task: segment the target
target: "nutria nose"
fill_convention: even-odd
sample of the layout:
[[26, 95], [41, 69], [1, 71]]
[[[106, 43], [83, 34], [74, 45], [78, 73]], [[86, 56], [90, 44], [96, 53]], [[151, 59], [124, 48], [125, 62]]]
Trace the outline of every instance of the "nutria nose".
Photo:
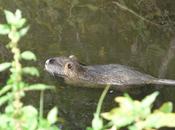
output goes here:
[[53, 64], [55, 61], [55, 59], [51, 58], [47, 60], [46, 63], [47, 64]]

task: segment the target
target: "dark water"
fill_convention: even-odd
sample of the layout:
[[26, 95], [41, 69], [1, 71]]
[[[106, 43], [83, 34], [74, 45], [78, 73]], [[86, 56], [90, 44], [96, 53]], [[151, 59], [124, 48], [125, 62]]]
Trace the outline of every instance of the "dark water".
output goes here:
[[[142, 72], [145, 72], [154, 76], [164, 78], [175, 79], [175, 60], [174, 56], [175, 50], [175, 0], [123, 0], [117, 1], [128, 7], [152, 22], [146, 21], [133, 14], [127, 10], [122, 10], [121, 8], [114, 4], [112, 0], [91, 0], [87, 1], [83, 0], [35, 0], [31, 1], [27, 0], [0, 0], [0, 21], [4, 21], [3, 17], [3, 9], [7, 9], [14, 11], [18, 8], [22, 10], [23, 14], [28, 20], [28, 24], [30, 24], [30, 32], [21, 41], [20, 47], [24, 50], [32, 50], [38, 56], [38, 63], [27, 63], [27, 64], [36, 66], [41, 72], [41, 79], [30, 78], [30, 82], [42, 82], [53, 85], [54, 85], [58, 88], [54, 91], [49, 91], [45, 92], [45, 102], [44, 107], [46, 112], [56, 105], [59, 109], [60, 116], [65, 119], [64, 129], [81, 130], [89, 125], [96, 107], [100, 95], [103, 90], [97, 89], [78, 88], [67, 85], [63, 85], [44, 71], [43, 70], [45, 60], [51, 57], [65, 55], [63, 56], [68, 56], [72, 54], [77, 56], [80, 61], [86, 64], [101, 64], [118, 63], [135, 67]], [[171, 101], [175, 103], [175, 88], [167, 86], [160, 87], [150, 86], [145, 86], [130, 90], [126, 90], [136, 99], [140, 99], [156, 90], [161, 92], [156, 102], [156, 106], [158, 106], [165, 101]], [[105, 99], [103, 111], [107, 111], [114, 106], [113, 98], [117, 95], [121, 95], [125, 92], [118, 91], [111, 94], [108, 94], [106, 99]], [[30, 92], [25, 99], [26, 104], [31, 103], [38, 107], [39, 101], [39, 94], [36, 92]], [[1, 37], [0, 42], [0, 50], [1, 62], [9, 58], [9, 54], [3, 45], [7, 40]], [[154, 23], [159, 25], [152, 24]]]

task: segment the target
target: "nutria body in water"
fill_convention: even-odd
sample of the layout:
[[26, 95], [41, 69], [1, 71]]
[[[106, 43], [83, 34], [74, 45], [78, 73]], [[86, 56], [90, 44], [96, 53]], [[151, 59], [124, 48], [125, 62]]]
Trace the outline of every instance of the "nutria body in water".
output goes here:
[[48, 59], [45, 64], [45, 69], [50, 73], [55, 76], [60, 77], [64, 79], [66, 83], [71, 84], [85, 86], [91, 86], [106, 85], [108, 84], [118, 86], [141, 85], [148, 84], [173, 85], [175, 85], [175, 80], [161, 79], [156, 78], [150, 75], [139, 72], [134, 69], [124, 65], [117, 64], [99, 65], [87, 66], [80, 63], [79, 62], [74, 56], [69, 56], [71, 57], [56, 57]]

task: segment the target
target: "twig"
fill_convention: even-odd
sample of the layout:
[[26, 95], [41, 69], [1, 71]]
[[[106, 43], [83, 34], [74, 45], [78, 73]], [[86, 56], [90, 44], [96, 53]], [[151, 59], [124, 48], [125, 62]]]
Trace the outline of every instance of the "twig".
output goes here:
[[123, 5], [122, 5], [118, 2], [114, 1], [111, 3], [113, 3], [122, 9], [125, 10], [138, 17], [142, 20], [147, 22], [158, 27], [160, 27], [160, 25], [149, 20], [138, 14], [132, 10]]

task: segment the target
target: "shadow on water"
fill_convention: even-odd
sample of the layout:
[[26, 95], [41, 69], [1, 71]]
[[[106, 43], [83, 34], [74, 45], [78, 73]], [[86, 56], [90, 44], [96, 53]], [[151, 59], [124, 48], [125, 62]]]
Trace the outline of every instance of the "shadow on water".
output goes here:
[[[13, 11], [17, 8], [21, 9], [25, 17], [27, 18], [31, 28], [27, 36], [23, 38], [20, 45], [23, 50], [32, 50], [38, 57], [38, 63], [25, 63], [35, 65], [41, 72], [41, 78], [37, 80], [34, 78], [29, 78], [30, 82], [46, 82], [44, 83], [55, 85], [57, 89], [52, 91], [45, 92], [44, 103], [45, 112], [57, 105], [59, 109], [59, 114], [65, 121], [64, 125], [66, 129], [81, 130], [89, 125], [96, 107], [99, 98], [102, 91], [101, 89], [94, 89], [74, 87], [63, 84], [47, 74], [43, 69], [45, 60], [51, 57], [65, 55], [63, 56], [68, 56], [72, 54], [77, 56], [80, 61], [88, 65], [91, 64], [102, 64], [117, 63], [135, 67], [142, 72], [145, 72], [156, 77], [164, 77], [170, 79], [175, 79], [174, 41], [175, 1], [153, 0], [120, 0], [121, 4], [125, 5], [129, 8], [153, 22], [159, 24], [159, 27], [153, 25], [132, 14], [132, 13], [122, 9], [114, 4], [112, 0], [101, 0], [91, 1], [77, 0], [73, 1], [67, 0], [64, 1], [60, 0], [55, 1], [39, 0], [32, 1], [25, 0], [21, 1], [13, 0], [8, 0], [4, 1], [0, 1], [0, 16], [3, 15], [3, 9], [8, 9]], [[146, 95], [151, 93], [156, 90], [160, 91], [160, 94], [156, 102], [156, 106], [159, 106], [163, 102], [168, 100], [174, 102], [175, 96], [175, 88], [166, 86], [161, 87], [149, 86], [126, 90], [134, 99], [141, 99]], [[123, 95], [124, 92], [120, 91], [115, 91], [112, 93], [108, 93], [103, 106], [104, 106], [103, 111], [107, 111], [115, 104], [113, 100], [116, 95]], [[38, 107], [39, 103], [39, 92], [30, 92], [25, 99], [26, 104], [31, 103]], [[9, 60], [9, 54], [4, 48], [3, 43], [7, 42], [6, 39], [0, 38], [0, 53], [1, 61]], [[6, 73], [3, 73], [0, 80], [4, 81], [6, 78]], [[0, 21], [4, 20], [2, 16], [0, 17]]]

